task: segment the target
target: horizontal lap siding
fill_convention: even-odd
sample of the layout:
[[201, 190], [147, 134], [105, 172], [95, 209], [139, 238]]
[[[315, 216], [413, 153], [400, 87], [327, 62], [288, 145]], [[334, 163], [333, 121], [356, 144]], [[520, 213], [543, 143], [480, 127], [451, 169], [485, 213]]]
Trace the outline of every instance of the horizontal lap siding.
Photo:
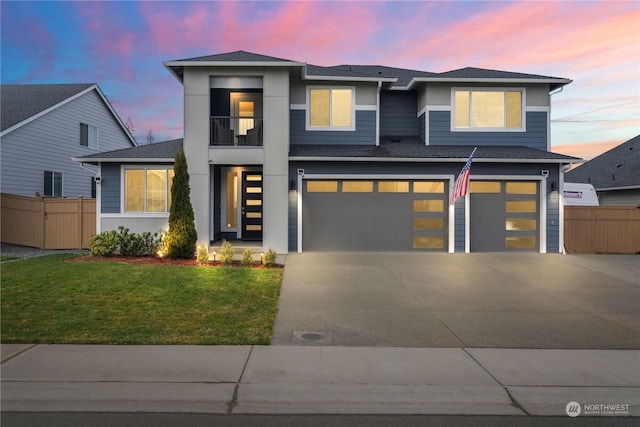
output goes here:
[[547, 112], [526, 112], [526, 132], [477, 132], [451, 131], [451, 111], [431, 111], [429, 115], [429, 145], [476, 145], [499, 146], [525, 146], [536, 149], [547, 150]]
[[375, 144], [376, 128], [376, 111], [356, 111], [356, 131], [306, 131], [306, 116], [304, 110], [291, 110], [290, 115], [290, 144], [316, 144], [339, 145], [366, 145]]
[[[122, 129], [96, 92], [92, 91], [42, 116], [3, 136], [1, 145], [2, 169], [1, 173], [2, 191], [7, 193], [34, 196], [37, 192], [44, 193], [44, 171], [62, 172], [63, 176], [63, 197], [91, 197], [91, 179], [95, 174], [81, 167], [80, 163], [72, 161], [71, 157], [78, 157], [104, 151], [132, 147]], [[98, 127], [98, 150], [80, 146], [80, 122]]]
[[381, 93], [380, 98], [380, 136], [414, 136], [419, 134], [419, 130], [417, 117], [417, 91], [397, 92], [386, 91]]
[[102, 179], [100, 184], [101, 190], [101, 213], [120, 213], [121, 209], [120, 204], [121, 179], [120, 164], [102, 164], [101, 175]]

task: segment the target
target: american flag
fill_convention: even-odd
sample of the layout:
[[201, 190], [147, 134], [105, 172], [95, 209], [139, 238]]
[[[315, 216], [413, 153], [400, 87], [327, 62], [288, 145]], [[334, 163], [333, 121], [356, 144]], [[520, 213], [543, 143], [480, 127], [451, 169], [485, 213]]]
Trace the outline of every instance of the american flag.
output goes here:
[[478, 147], [475, 147], [473, 151], [469, 157], [466, 163], [462, 169], [455, 182], [453, 191], [450, 197], [450, 205], [454, 204], [458, 198], [466, 196], [468, 192], [469, 186], [469, 176], [474, 154]]

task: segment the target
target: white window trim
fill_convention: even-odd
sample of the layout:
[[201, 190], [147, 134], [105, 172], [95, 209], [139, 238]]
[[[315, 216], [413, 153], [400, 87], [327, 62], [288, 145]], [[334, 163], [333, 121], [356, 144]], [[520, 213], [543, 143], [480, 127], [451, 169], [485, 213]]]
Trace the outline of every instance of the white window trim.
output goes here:
[[[522, 87], [466, 87], [451, 87], [451, 99], [450, 128], [451, 132], [522, 132], [526, 132], [526, 88]], [[455, 102], [455, 91], [467, 91], [471, 92], [476, 91], [491, 92], [521, 91], [521, 128], [508, 128], [504, 127], [500, 128], [477, 128], [472, 127], [466, 128], [455, 128], [455, 113], [456, 109]]]
[[[60, 197], [60, 198], [64, 197], [64, 173], [62, 172], [57, 171], [45, 170], [43, 173], [43, 193], [45, 196], [54, 197]], [[46, 191], [44, 179], [44, 173], [47, 173], [45, 172], [49, 172], [52, 174], [51, 179], [52, 186], [51, 191], [52, 194], [46, 194]], [[52, 193], [55, 193], [55, 174], [59, 174], [61, 179], [60, 180], [61, 185], [60, 192], [60, 196], [56, 196], [56, 195]]]
[[94, 128], [95, 130], [95, 147], [90, 146], [90, 139], [88, 136], [88, 146], [82, 145], [82, 134], [80, 134], [80, 146], [86, 148], [97, 151], [99, 150], [99, 132], [100, 132], [98, 127], [84, 122], [80, 122], [80, 125], [84, 125], [88, 127], [88, 129]]
[[[163, 169], [168, 171], [173, 169], [173, 165], [135, 165], [127, 166], [123, 165], [121, 168], [120, 203], [120, 215], [124, 215], [134, 217], [163, 217], [169, 215], [169, 209], [168, 202], [171, 189], [169, 185], [166, 186], [165, 208], [165, 212], [146, 212], [146, 197], [143, 200], [144, 211], [140, 212], [136, 211], [125, 211], [126, 205], [126, 170], [145, 170], [150, 169], [155, 170], [159, 170]], [[144, 191], [146, 196], [146, 174], [145, 175]]]
[[[306, 87], [306, 102], [305, 109], [306, 113], [305, 124], [305, 130], [310, 131], [356, 131], [356, 86], [342, 86], [320, 85], [312, 85]], [[323, 89], [331, 91], [335, 89], [350, 89], [352, 93], [351, 106], [352, 124], [348, 127], [336, 127], [332, 126], [324, 127], [310, 126], [310, 92], [314, 89]], [[330, 102], [330, 110], [331, 108], [331, 100]]]

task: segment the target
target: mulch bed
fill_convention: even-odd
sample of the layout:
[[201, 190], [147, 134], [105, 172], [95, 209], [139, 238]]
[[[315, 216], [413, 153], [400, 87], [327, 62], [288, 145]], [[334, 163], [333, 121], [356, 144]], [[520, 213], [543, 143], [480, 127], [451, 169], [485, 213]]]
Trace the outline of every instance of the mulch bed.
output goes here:
[[[116, 255], [112, 256], [93, 256], [87, 255], [68, 259], [65, 261], [75, 262], [98, 261], [117, 262], [121, 262], [138, 265], [157, 265], [180, 266], [211, 267], [221, 267], [222, 265], [220, 261], [209, 261], [204, 266], [200, 266], [195, 259], [175, 259], [146, 256], [120, 256]], [[272, 267], [267, 267], [261, 263], [255, 263], [253, 268], [283, 268], [283, 265], [277, 264]], [[243, 267], [240, 261], [236, 261], [229, 267]]]

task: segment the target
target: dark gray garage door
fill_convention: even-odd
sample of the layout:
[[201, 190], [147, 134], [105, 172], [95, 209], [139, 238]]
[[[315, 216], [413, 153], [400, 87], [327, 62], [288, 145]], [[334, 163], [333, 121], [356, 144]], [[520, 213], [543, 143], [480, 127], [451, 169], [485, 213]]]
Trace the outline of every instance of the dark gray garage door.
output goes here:
[[303, 250], [310, 251], [343, 250], [348, 251], [374, 251], [447, 250], [447, 230], [445, 181], [415, 180], [335, 180], [304, 180], [302, 202]]
[[519, 250], [539, 250], [539, 202], [538, 183], [534, 181], [471, 181], [470, 188], [470, 252], [508, 251]]

